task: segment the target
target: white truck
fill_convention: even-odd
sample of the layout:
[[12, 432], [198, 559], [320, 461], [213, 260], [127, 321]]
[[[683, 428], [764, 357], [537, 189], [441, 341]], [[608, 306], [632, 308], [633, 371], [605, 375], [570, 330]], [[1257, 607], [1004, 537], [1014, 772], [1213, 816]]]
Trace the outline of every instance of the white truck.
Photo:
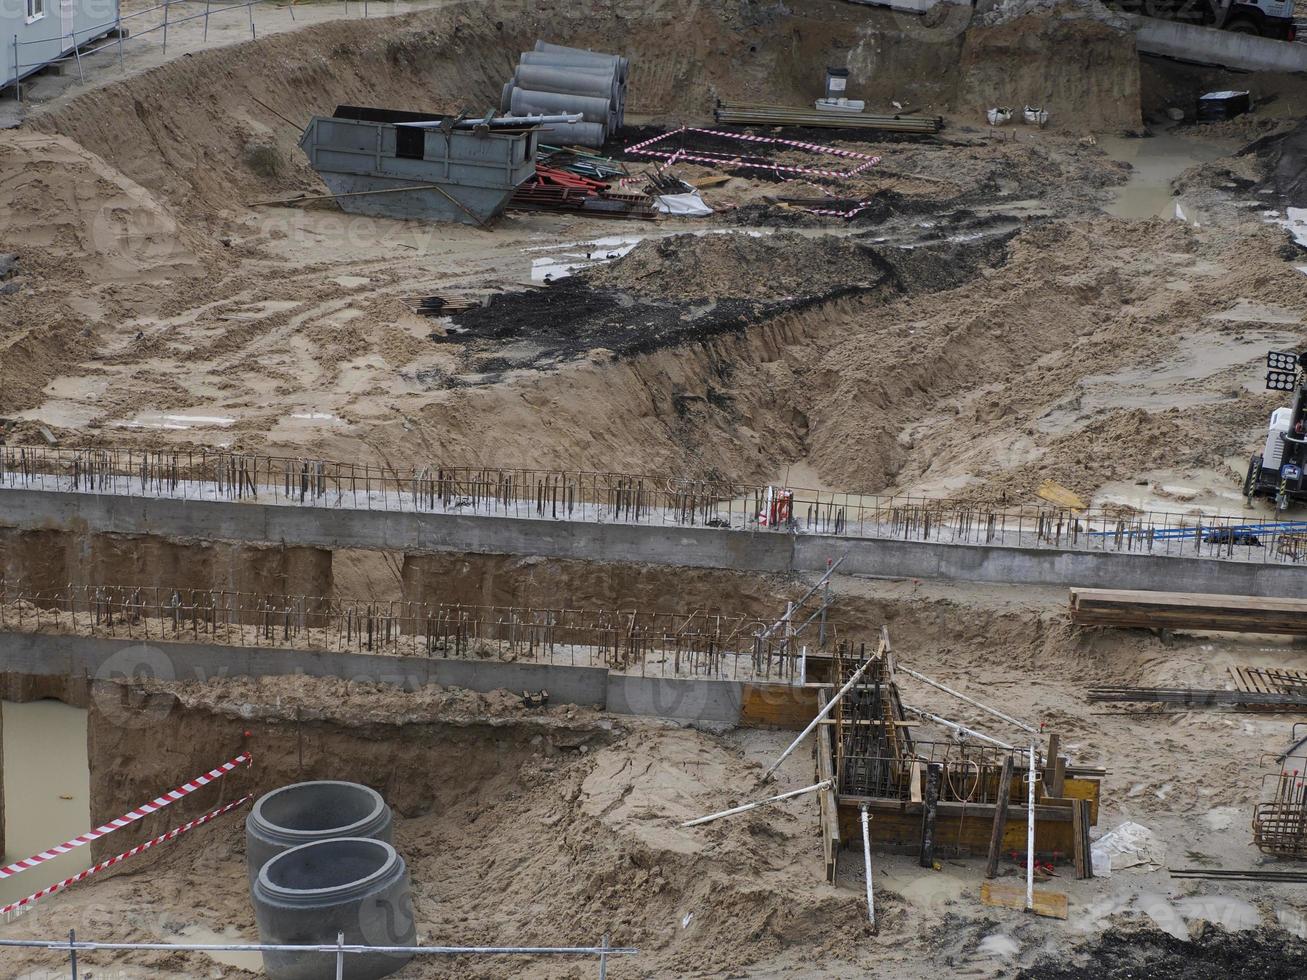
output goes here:
[[1273, 39], [1292, 41], [1296, 39], [1296, 29], [1294, 21], [1294, 0], [1107, 0], [1108, 5], [1127, 13], [1242, 33], [1251, 34]]

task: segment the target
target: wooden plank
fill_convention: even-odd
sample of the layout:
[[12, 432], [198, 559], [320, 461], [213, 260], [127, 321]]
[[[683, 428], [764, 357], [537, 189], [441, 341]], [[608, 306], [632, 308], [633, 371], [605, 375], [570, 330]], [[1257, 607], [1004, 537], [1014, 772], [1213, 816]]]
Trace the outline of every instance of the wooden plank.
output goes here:
[[[969, 806], [965, 815], [945, 812], [942, 803], [937, 812], [936, 835], [936, 856], [967, 855], [984, 859], [987, 855], [991, 839], [993, 807]], [[874, 816], [872, 827], [873, 840], [879, 846], [916, 856], [920, 846], [921, 817], [920, 808], [909, 814], [898, 808], [882, 808], [872, 803], [868, 809]], [[1036, 833], [1036, 854], [1047, 857], [1057, 853], [1070, 859], [1074, 846], [1070, 808], [1057, 811], [1047, 807], [1048, 812], [1060, 812], [1062, 820], [1041, 820], [1038, 815], [1043, 808], [1037, 808]], [[1019, 819], [1011, 812], [999, 847], [1000, 865], [1008, 854], [1025, 852], [1026, 847], [1026, 831], [1023, 808]], [[859, 804], [841, 796], [838, 804], [841, 840], [854, 840], [860, 833]]]
[[1072, 807], [1073, 823], [1074, 862], [1077, 879], [1089, 879], [1093, 877], [1092, 859], [1089, 832], [1089, 800], [1075, 800]]
[[[980, 899], [983, 904], [1022, 911], [1026, 911], [1026, 892], [1024, 887], [1001, 882], [993, 882], [986, 880], [981, 883]], [[1033, 896], [1035, 914], [1045, 917], [1066, 920], [1068, 916], [1068, 906], [1067, 897], [1064, 893], [1035, 889]]]
[[1048, 479], [1042, 482], [1036, 491], [1038, 496], [1060, 507], [1072, 510], [1083, 511], [1087, 509], [1087, 505], [1081, 497], [1068, 488], [1052, 480]]
[[1071, 589], [1071, 620], [1078, 625], [1098, 625], [1131, 628], [1171, 628], [1307, 635], [1307, 600], [1271, 597], [1217, 595], [1115, 590]]
[[803, 688], [785, 684], [745, 683], [742, 687], [738, 726], [748, 728], [776, 729], [802, 731], [817, 713], [816, 689]]
[[1048, 750], [1045, 760], [1047, 767], [1043, 773], [1043, 789], [1046, 795], [1057, 797], [1062, 796], [1061, 787], [1053, 785], [1055, 774], [1054, 768], [1056, 764], [1055, 762], [1060, 752], [1060, 745], [1061, 739], [1060, 734], [1054, 733], [1049, 736]]
[[992, 879], [996, 874], [1004, 830], [1006, 825], [1013, 772], [1013, 756], [1007, 755], [1004, 759], [998, 789], [998, 802], [994, 812], [992, 832], [989, 846], [986, 877]]

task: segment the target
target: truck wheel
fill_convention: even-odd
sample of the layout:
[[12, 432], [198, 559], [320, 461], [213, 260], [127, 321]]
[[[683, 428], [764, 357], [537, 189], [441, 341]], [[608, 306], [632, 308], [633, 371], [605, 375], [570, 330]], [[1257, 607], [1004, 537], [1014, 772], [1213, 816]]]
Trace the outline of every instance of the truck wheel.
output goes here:
[[1248, 18], [1236, 18], [1227, 24], [1225, 30], [1236, 33], [1255, 35], [1261, 35], [1261, 31], [1256, 23], [1252, 20]]

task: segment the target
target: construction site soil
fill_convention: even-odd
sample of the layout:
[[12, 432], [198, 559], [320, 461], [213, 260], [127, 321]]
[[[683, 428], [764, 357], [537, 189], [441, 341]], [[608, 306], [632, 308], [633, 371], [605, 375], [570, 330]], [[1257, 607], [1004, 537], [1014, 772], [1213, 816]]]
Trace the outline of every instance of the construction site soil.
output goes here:
[[[449, 3], [395, 17], [329, 20], [99, 78], [31, 109], [21, 129], [0, 131], [0, 252], [19, 256], [0, 272], [0, 438], [9, 444], [213, 448], [382, 463], [567, 468], [1030, 503], [1048, 479], [1098, 504], [1243, 514], [1240, 482], [1279, 396], [1263, 391], [1265, 351], [1302, 349], [1307, 331], [1307, 258], [1282, 227], [1284, 205], [1303, 205], [1297, 174], [1307, 83], [1291, 76], [1246, 76], [1146, 59], [1094, 4], [1005, 6], [982, 25], [964, 7], [927, 17], [824, 0], [634, 4]], [[88, 707], [93, 814], [107, 819], [237, 751], [249, 729], [257, 766], [234, 777], [224, 796], [321, 776], [374, 784], [398, 810], [397, 841], [412, 867], [421, 938], [438, 943], [620, 943], [642, 954], [610, 965], [611, 977], [1240, 976], [1242, 957], [1270, 980], [1301, 974], [1307, 905], [1289, 885], [1179, 881], [1153, 865], [1049, 886], [1071, 894], [1071, 920], [1057, 923], [980, 904], [980, 863], [876, 855], [880, 934], [868, 930], [858, 854], [826, 885], [811, 798], [692, 831], [677, 823], [758, 796], [760, 772], [790, 740], [785, 732], [704, 730], [495, 695], [302, 679], [159, 685], [123, 694], [79, 678], [6, 678], [6, 699], [53, 696]], [[901, 105], [946, 119], [939, 138], [769, 130], [765, 134], [883, 158], [854, 177], [775, 180], [758, 168], [675, 163], [674, 175], [701, 183], [711, 217], [647, 222], [510, 212], [488, 230], [348, 215], [332, 207], [266, 205], [324, 189], [296, 145], [299, 125], [341, 103], [481, 112], [537, 37], [629, 55], [633, 122], [620, 145], [684, 126], [710, 129], [716, 99], [807, 105], [822, 93], [821, 67], [847, 63], [871, 112]], [[1071, 629], [1062, 591], [836, 578], [839, 634], [871, 636], [887, 622], [903, 662], [1060, 733], [1075, 761], [1108, 768], [1098, 833], [1132, 820], [1150, 828], [1173, 866], [1256, 867], [1247, 827], [1261, 788], [1261, 756], [1285, 748], [1290, 715], [1090, 710], [1091, 684], [1225, 687], [1230, 665], [1307, 668], [1301, 645], [1264, 639]], [[777, 577], [473, 555], [425, 556], [214, 544], [198, 525], [194, 540], [0, 530], [0, 574], [37, 591], [98, 584], [529, 607], [715, 609], [771, 620], [811, 584]], [[55, 898], [0, 930], [4, 938], [254, 939], [239, 818], [229, 817]], [[83, 970], [153, 980], [246, 975], [241, 965], [180, 952], [79, 957]], [[593, 962], [467, 960], [414, 963], [401, 977], [593, 977]], [[1167, 111], [1222, 86], [1254, 89], [1255, 112], [1213, 127], [1171, 122]], [[1046, 105], [1049, 127], [988, 127], [985, 107]], [[5, 951], [5, 975], [61, 975], [49, 953]], [[836, 157], [760, 144], [769, 163], [822, 169]], [[983, 717], [922, 687], [915, 701], [971, 725]], [[812, 759], [799, 751], [778, 774], [785, 787], [811, 783]], [[734, 140], [685, 132], [667, 144], [738, 153]], [[452, 318], [421, 316], [418, 302], [435, 295], [472, 305]], [[174, 825], [153, 817], [128, 833], [135, 842]], [[662, 165], [627, 155], [633, 174]]]
[[[145, 838], [239, 795], [310, 778], [358, 779], [378, 789], [397, 810], [396, 841], [412, 867], [420, 938], [447, 944], [546, 944], [611, 939], [641, 949], [640, 957], [610, 965], [610, 976], [933, 976], [938, 974], [1042, 977], [1111, 976], [1181, 977], [1264, 950], [1268, 977], [1291, 977], [1303, 945], [1276, 929], [1307, 932], [1297, 886], [1246, 882], [1177, 882], [1149, 863], [1088, 882], [1070, 881], [1065, 867], [1044, 886], [1070, 893], [1074, 909], [1069, 923], [1004, 912], [979, 903], [979, 862], [946, 858], [938, 871], [922, 872], [914, 856], [876, 855], [878, 934], [866, 925], [859, 858], [848, 856], [833, 887], [823, 881], [814, 803], [802, 799], [705, 828], [681, 829], [679, 822], [759, 796], [761, 771], [790, 739], [789, 733], [705, 728], [599, 714], [582, 706], [526, 707], [518, 693], [479, 695], [433, 687], [407, 692], [357, 680], [235, 679], [207, 681], [28, 688], [23, 696], [59, 696], [88, 707], [93, 811], [114, 814], [151, 796], [180, 773], [198, 772], [246, 747], [255, 754], [255, 766], [116, 837]], [[1101, 683], [1219, 685], [1228, 663], [1307, 667], [1301, 647], [1259, 639], [1072, 630], [1064, 621], [1060, 591], [837, 580], [837, 610], [853, 623], [889, 621], [901, 662], [1058, 732], [1077, 764], [1107, 766], [1099, 830], [1133, 820], [1155, 834], [1152, 857], [1171, 866], [1255, 867], [1256, 853], [1239, 827], [1260, 791], [1258, 755], [1282, 747], [1289, 725], [1285, 716], [1149, 710], [1105, 713], [1083, 699], [1084, 688]], [[239, 818], [226, 818], [58, 898], [5, 928], [6, 939], [77, 933], [134, 941], [253, 936]], [[142, 979], [245, 975], [198, 952], [79, 956], [84, 971], [114, 966]], [[470, 959], [413, 964], [403, 977], [591, 977], [594, 964]], [[972, 725], [985, 725], [982, 714], [905, 679], [912, 702]], [[809, 783], [812, 761], [799, 752], [777, 774], [782, 788]], [[5, 960], [17, 975], [50, 967], [49, 954], [9, 952]], [[1018, 880], [1019, 866], [1003, 861], [999, 879]], [[104, 855], [126, 842], [97, 844]]]

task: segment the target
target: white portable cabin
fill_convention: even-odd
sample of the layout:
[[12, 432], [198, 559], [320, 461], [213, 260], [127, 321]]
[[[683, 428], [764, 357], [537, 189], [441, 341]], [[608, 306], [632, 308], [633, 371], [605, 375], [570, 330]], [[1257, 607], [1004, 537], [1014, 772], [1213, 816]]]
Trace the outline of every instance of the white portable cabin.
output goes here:
[[7, 0], [0, 4], [0, 88], [6, 88], [93, 40], [112, 33], [118, 24], [120, 0]]

